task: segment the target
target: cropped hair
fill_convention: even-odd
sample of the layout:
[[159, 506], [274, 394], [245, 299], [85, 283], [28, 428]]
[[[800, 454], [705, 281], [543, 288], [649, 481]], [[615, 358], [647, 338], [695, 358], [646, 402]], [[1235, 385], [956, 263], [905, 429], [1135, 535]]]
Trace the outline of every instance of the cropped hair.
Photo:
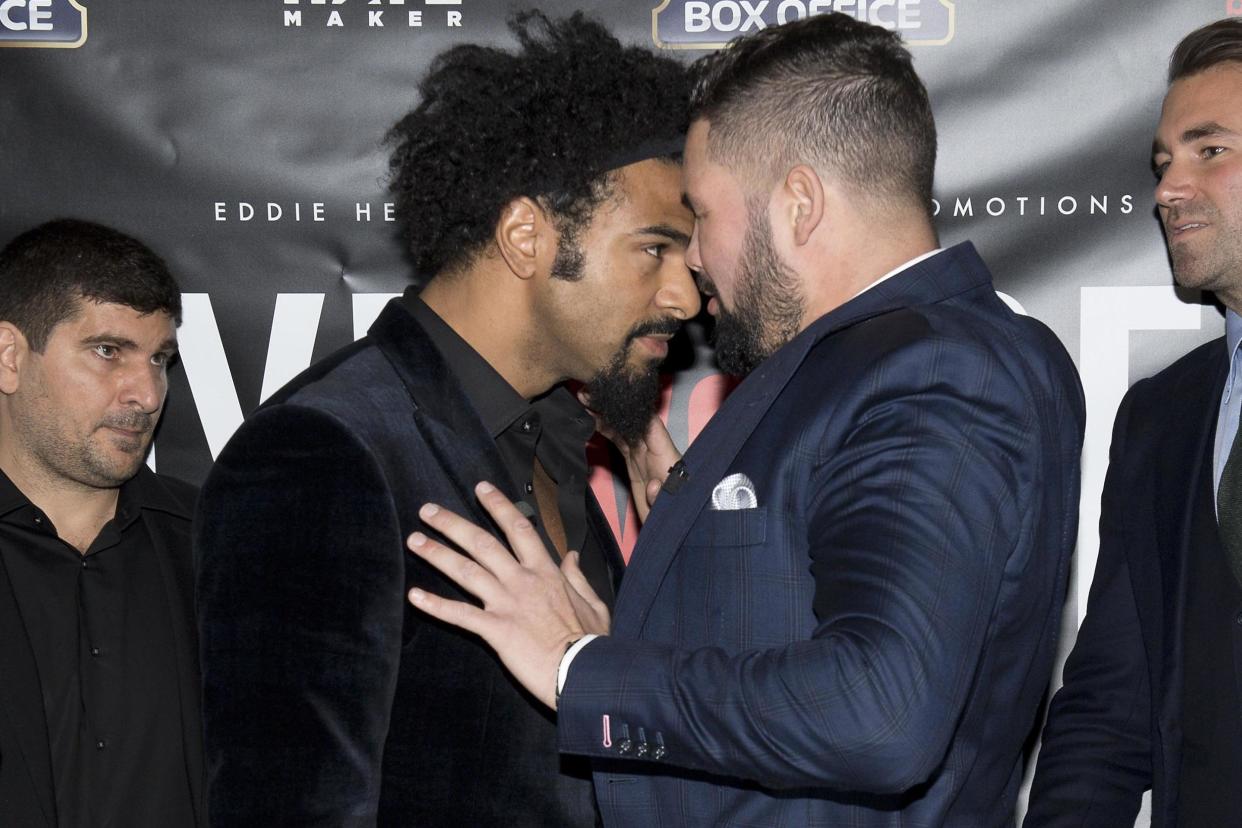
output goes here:
[[75, 219], [62, 219], [48, 222], [22, 233], [0, 250], [0, 319], [19, 327], [33, 351], [42, 352], [54, 327], [75, 315], [82, 300], [128, 306], [141, 314], [166, 312], [179, 326], [182, 312], [180, 289], [163, 260], [139, 240], [103, 225]]
[[522, 196], [533, 198], [548, 211], [559, 232], [570, 238], [610, 191], [609, 171], [642, 158], [669, 154], [644, 148], [667, 146], [685, 133], [689, 79], [684, 65], [641, 48], [623, 46], [607, 29], [580, 13], [554, 20], [535, 10], [514, 15], [508, 24], [518, 43], [516, 52], [483, 45], [457, 45], [436, 57], [418, 88], [420, 100], [387, 134], [391, 148], [389, 187], [408, 248], [421, 275], [428, 276], [465, 267], [488, 245], [505, 206]]
[[730, 47], [699, 60], [692, 68], [691, 119], [709, 121], [708, 153], [718, 162], [739, 170], [765, 186], [796, 164], [805, 163], [835, 175], [859, 192], [916, 200], [930, 212], [936, 152], [936, 130], [927, 92], [913, 68], [910, 54], [897, 34], [840, 13], [828, 13], [764, 29], [735, 40]]
[[1242, 18], [1231, 17], [1219, 20], [1196, 29], [1181, 40], [1171, 56], [1168, 74], [1168, 83], [1197, 74], [1222, 63], [1231, 62], [1242, 64]]

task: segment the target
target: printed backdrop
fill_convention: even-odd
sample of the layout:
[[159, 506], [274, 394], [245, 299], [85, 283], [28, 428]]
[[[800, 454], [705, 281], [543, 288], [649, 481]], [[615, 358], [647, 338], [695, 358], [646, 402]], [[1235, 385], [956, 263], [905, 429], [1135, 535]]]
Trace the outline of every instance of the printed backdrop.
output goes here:
[[[383, 303], [412, 280], [385, 192], [384, 133], [415, 102], [415, 83], [435, 53], [458, 42], [509, 42], [504, 21], [515, 5], [500, 0], [0, 0], [0, 243], [42, 220], [71, 215], [108, 223], [144, 239], [168, 260], [185, 291], [181, 349], [152, 463], [161, 471], [199, 483], [230, 434], [263, 399], [309, 363], [363, 334]], [[1153, 203], [1149, 157], [1170, 49], [1192, 27], [1242, 10], [1242, 0], [1044, 0], [1036, 3], [957, 0], [544, 0], [551, 14], [585, 8], [625, 39], [691, 59], [757, 26], [834, 9], [903, 31], [929, 88], [941, 133], [936, 195], [943, 243], [973, 240], [995, 272], [997, 287], [1014, 307], [1045, 321], [1062, 339], [1081, 371], [1088, 404], [1080, 535], [1061, 651], [1069, 652], [1099, 549], [1095, 531], [1113, 413], [1129, 384], [1223, 331], [1219, 308], [1174, 286]], [[695, 324], [674, 357], [666, 403], [669, 428], [683, 447], [700, 431], [725, 386]], [[625, 490], [604, 469], [596, 475], [596, 489], [627, 551], [636, 536]]]

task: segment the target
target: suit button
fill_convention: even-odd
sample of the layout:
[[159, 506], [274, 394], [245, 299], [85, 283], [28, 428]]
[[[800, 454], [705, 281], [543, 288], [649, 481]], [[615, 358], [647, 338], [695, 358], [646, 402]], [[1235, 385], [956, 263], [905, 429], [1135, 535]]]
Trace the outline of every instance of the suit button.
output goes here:
[[652, 753], [652, 757], [657, 760], [664, 758], [667, 754], [667, 752], [661, 732], [657, 731], [655, 735], [656, 746]]
[[96, 742], [96, 746], [97, 750], [102, 750], [106, 748], [106, 740], [101, 739]]
[[640, 727], [638, 729], [638, 736], [639, 740], [635, 755], [638, 757], [643, 757], [647, 756], [649, 749], [644, 728]]
[[620, 754], [628, 754], [633, 746], [629, 733], [628, 724], [622, 724], [621, 729], [620, 738], [617, 743], [617, 749]]
[[1242, 626], [1242, 612], [1239, 612], [1235, 617], [1235, 621], [1238, 625]]

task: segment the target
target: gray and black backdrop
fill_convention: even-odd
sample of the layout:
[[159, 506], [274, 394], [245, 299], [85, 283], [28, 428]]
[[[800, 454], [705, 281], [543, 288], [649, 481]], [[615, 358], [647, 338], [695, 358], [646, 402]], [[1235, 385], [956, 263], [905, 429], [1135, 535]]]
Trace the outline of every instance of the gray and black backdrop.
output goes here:
[[[435, 52], [464, 41], [509, 43], [505, 22], [514, 5], [500, 0], [0, 0], [0, 243], [44, 219], [72, 215], [109, 223], [146, 240], [170, 262], [186, 293], [180, 355], [152, 462], [160, 471], [201, 483], [215, 455], [249, 411], [309, 363], [361, 335], [385, 300], [412, 280], [385, 191], [384, 133], [415, 101], [415, 84]], [[936, 193], [942, 242], [974, 241], [995, 273], [997, 287], [1015, 307], [1043, 320], [1059, 335], [1080, 368], [1088, 404], [1080, 535], [1061, 651], [1069, 651], [1099, 549], [1095, 529], [1113, 414], [1127, 385], [1222, 331], [1221, 312], [1208, 301], [1175, 289], [1154, 208], [1149, 157], [1169, 53], [1182, 34], [1212, 19], [1242, 12], [1242, 0], [957, 0], [557, 0], [544, 0], [549, 13], [587, 9], [625, 39], [691, 59], [758, 24], [835, 9], [903, 30], [931, 94], [941, 134]], [[683, 447], [703, 427], [723, 385], [696, 326], [681, 349], [665, 402], [671, 431]], [[595, 486], [627, 551], [635, 538], [624, 489], [601, 470]]]

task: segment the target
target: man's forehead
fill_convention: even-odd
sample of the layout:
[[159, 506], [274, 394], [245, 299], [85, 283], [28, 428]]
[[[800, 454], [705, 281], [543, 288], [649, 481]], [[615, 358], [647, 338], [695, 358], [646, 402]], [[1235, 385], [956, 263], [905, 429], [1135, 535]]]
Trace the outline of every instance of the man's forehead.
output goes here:
[[1156, 131], [1156, 145], [1166, 147], [1200, 137], [1196, 132], [1204, 134], [1223, 131], [1242, 132], [1242, 64], [1231, 62], [1215, 66], [1194, 75], [1179, 79], [1171, 85], [1162, 105], [1161, 118]]
[[171, 315], [163, 310], [143, 312], [125, 304], [82, 298], [77, 302], [74, 314], [56, 327], [71, 332], [75, 337], [82, 338], [96, 337], [104, 333], [122, 334], [135, 341], [147, 339], [176, 340], [176, 324]]

